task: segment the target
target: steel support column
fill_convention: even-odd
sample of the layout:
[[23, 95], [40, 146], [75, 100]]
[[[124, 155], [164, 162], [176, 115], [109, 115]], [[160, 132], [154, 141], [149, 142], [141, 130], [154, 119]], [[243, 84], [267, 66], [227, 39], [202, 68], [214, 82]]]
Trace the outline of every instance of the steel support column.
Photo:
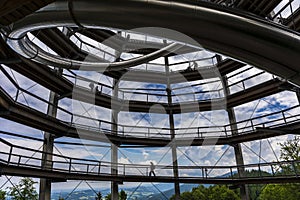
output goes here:
[[[236, 123], [236, 119], [235, 115], [234, 110], [233, 108], [227, 108], [228, 117], [230, 122], [230, 126], [232, 133], [232, 135], [237, 135], [238, 133], [238, 129]], [[235, 154], [236, 164], [239, 166], [243, 166], [244, 164], [243, 154], [242, 151], [241, 144], [237, 143], [239, 144], [233, 144]], [[240, 186], [239, 184], [240, 191], [240, 195], [242, 200], [248, 200], [249, 198], [248, 189], [246, 185], [245, 184], [241, 184]], [[222, 79], [225, 97], [229, 96], [230, 95], [230, 91], [228, 87], [228, 81], [226, 76], [225, 75]], [[243, 167], [239, 167], [238, 170], [238, 175], [241, 177], [243, 177], [245, 172], [245, 168]], [[217, 57], [219, 63], [220, 60], [220, 57]]]
[[298, 101], [299, 106], [300, 104], [300, 91], [298, 90], [297, 89], [296, 94]]
[[[44, 135], [43, 152], [47, 152], [42, 154], [42, 167], [43, 169], [47, 169], [52, 168], [52, 158], [54, 143], [55, 136], [49, 132], [45, 132]], [[51, 198], [51, 179], [47, 179], [41, 178], [40, 181], [39, 196], [39, 200], [50, 200]], [[51, 91], [50, 92], [49, 103], [47, 113], [49, 116], [56, 117], [57, 114], [58, 96], [55, 92]]]
[[[118, 146], [114, 145], [116, 144], [111, 144], [111, 162], [115, 164], [116, 165], [112, 165], [111, 172], [112, 175], [117, 175], [118, 173]], [[117, 135], [118, 133], [118, 115], [120, 111], [120, 109], [118, 108], [112, 108], [112, 120], [111, 120], [113, 124], [112, 125], [112, 130], [113, 134]], [[119, 195], [118, 191], [119, 189], [118, 185], [119, 183], [115, 181], [112, 181], [111, 184], [111, 199], [113, 200], [117, 200], [119, 199]], [[119, 80], [115, 79], [114, 78], [113, 85], [113, 98], [118, 98], [119, 86]], [[120, 61], [120, 58], [126, 43], [122, 43], [124, 44], [120, 44], [120, 48], [119, 51], [116, 51], [116, 61]], [[119, 30], [118, 34], [121, 35], [121, 33]], [[128, 42], [129, 38], [129, 36], [127, 39]]]
[[[111, 144], [111, 162], [115, 164], [112, 165], [111, 172], [112, 175], [117, 175], [118, 173], [118, 146], [114, 145], [116, 144]], [[117, 135], [118, 131], [118, 117], [119, 111], [116, 107], [115, 109], [112, 109], [112, 130], [113, 134]], [[112, 181], [111, 184], [111, 199], [114, 200], [118, 200], [118, 182], [114, 181]], [[113, 95], [116, 99], [118, 96], [118, 80], [115, 79], [113, 85]]]
[[[166, 90], [168, 98], [168, 104], [170, 108], [172, 104], [172, 99], [171, 86], [169, 78], [169, 71], [170, 73], [168, 57], [165, 57], [165, 65], [167, 80], [167, 88]], [[174, 178], [177, 179], [178, 179], [179, 175], [178, 170], [177, 151], [177, 147], [176, 143], [172, 143], [172, 147], [171, 145], [172, 151], [172, 158], [173, 170]], [[171, 140], [175, 139], [175, 133], [174, 118], [172, 108], [169, 113], [169, 122], [170, 130]], [[174, 184], [175, 194], [175, 200], [179, 200], [180, 198], [180, 187], [179, 182], [175, 182]]]

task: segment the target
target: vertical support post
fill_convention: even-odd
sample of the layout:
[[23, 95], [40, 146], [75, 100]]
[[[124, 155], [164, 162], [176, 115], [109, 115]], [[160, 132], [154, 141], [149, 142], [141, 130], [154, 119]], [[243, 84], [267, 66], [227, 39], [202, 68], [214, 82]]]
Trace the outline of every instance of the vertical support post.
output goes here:
[[[171, 107], [172, 103], [172, 99], [171, 86], [169, 78], [170, 69], [169, 68], [169, 62], [168, 57], [165, 57], [165, 65], [167, 80], [167, 88], [166, 93], [167, 91], [168, 102], [169, 108]], [[177, 180], [178, 179], [179, 175], [178, 170], [177, 151], [177, 144], [175, 143], [171, 143], [173, 144], [171, 148], [172, 148], [172, 156], [173, 172], [175, 180]], [[173, 111], [174, 110], [170, 109], [169, 116], [169, 120], [170, 130], [171, 140], [175, 139], [175, 131], [174, 118]], [[175, 195], [175, 200], [179, 200], [180, 198], [180, 186], [178, 181], [177, 181], [174, 183]]]
[[[118, 146], [114, 145], [116, 144], [111, 144], [111, 162], [113, 163], [111, 167], [111, 174], [114, 175], [118, 175], [118, 164], [117, 166], [118, 158]], [[113, 134], [118, 134], [118, 118], [119, 110], [115, 109], [113, 109], [112, 112], [112, 130]], [[118, 200], [118, 182], [114, 181], [112, 181], [111, 184], [111, 196], [112, 200]], [[118, 97], [118, 82], [115, 78], [113, 84], [114, 84], [113, 88], [113, 97], [116, 98]]]
[[[243, 177], [245, 172], [243, 155], [242, 151], [241, 144], [234, 144], [233, 146], [234, 148], [236, 163], [239, 167], [237, 168], [239, 177]], [[228, 118], [229, 116], [230, 125], [232, 133], [232, 135], [237, 135], [238, 133], [236, 121], [236, 117], [233, 108], [227, 108]], [[240, 186], [239, 184], [241, 199], [243, 200], [247, 200], [249, 199], [249, 195], [247, 186], [245, 184], [241, 184]], [[227, 77], [224, 76], [222, 79], [223, 84], [225, 98], [226, 97], [230, 95], [230, 91], [228, 87], [228, 82]]]
[[298, 105], [300, 105], [300, 91], [298, 90], [297, 89], [296, 94], [298, 101]]
[[[45, 152], [42, 156], [42, 161], [41, 165], [42, 169], [51, 169], [52, 167], [52, 162], [53, 158], [52, 158], [54, 142], [55, 136], [49, 132], [45, 132], [44, 135], [43, 152]], [[39, 195], [39, 200], [50, 200], [51, 198], [51, 179], [40, 178], [40, 182]], [[58, 96], [55, 92], [51, 91], [50, 90], [49, 103], [47, 113], [49, 116], [56, 117], [57, 113], [58, 100]], [[62, 74], [62, 70], [56, 70], [57, 73]]]
[[[114, 175], [118, 175], [118, 146], [114, 145], [116, 144], [111, 144], [111, 161], [113, 164], [111, 167], [111, 174]], [[120, 110], [116, 108], [114, 109], [112, 109], [112, 128], [111, 126], [113, 134], [118, 135], [118, 115]], [[111, 196], [112, 200], [118, 200], [119, 198], [118, 191], [119, 187], [118, 186], [118, 182], [114, 181], [112, 181], [111, 184]], [[114, 78], [113, 85], [113, 98], [118, 98], [119, 88], [119, 81], [115, 79]], [[119, 51], [116, 52], [116, 61], [119, 61], [120, 58], [126, 43], [122, 43], [124, 44], [121, 44]], [[128, 36], [126, 39], [126, 42], [128, 42], [129, 38]], [[121, 34], [120, 30], [117, 34]]]

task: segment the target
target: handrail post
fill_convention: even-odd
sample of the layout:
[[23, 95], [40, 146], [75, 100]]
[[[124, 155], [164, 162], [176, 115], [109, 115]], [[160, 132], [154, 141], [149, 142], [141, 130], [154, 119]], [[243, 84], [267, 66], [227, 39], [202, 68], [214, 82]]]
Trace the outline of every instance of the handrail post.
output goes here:
[[19, 155], [18, 164], [19, 167], [21, 160], [21, 155]]
[[13, 150], [13, 146], [10, 147], [10, 148], [8, 160], [7, 164], [9, 165], [9, 164], [11, 160], [11, 156], [13, 155], [11, 155]]
[[15, 99], [15, 102], [17, 102], [19, 94], [19, 90], [20, 91], [18, 87]]
[[292, 161], [292, 164], [296, 177], [298, 177], [297, 166], [296, 168], [295, 163], [296, 162]]
[[252, 127], [252, 131], [254, 131], [254, 128], [253, 121], [254, 120], [250, 119], [251, 127]]
[[272, 176], [275, 176], [274, 168], [272, 164], [271, 165]]
[[102, 161], [98, 162], [98, 176], [100, 174], [101, 166], [101, 162]]
[[283, 119], [285, 124], [287, 124], [286, 118], [283, 110], [282, 113]]
[[69, 174], [71, 171], [72, 159], [73, 158], [68, 158], [70, 159], [69, 166]]
[[75, 115], [71, 114], [71, 125], [73, 125], [74, 116]]

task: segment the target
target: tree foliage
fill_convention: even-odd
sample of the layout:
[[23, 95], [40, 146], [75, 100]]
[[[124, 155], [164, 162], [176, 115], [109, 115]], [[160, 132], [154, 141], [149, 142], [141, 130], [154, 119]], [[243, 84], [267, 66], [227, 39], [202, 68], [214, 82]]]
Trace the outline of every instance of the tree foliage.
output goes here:
[[[270, 184], [265, 187], [262, 192], [259, 199], [262, 200], [274, 200], [272, 199], [281, 200], [291, 200], [300, 199], [300, 184], [292, 183], [290, 184]], [[280, 158], [285, 161], [291, 161], [300, 160], [300, 137], [294, 137], [294, 138], [285, 142], [279, 144], [281, 147], [281, 153]], [[289, 164], [283, 165], [280, 167], [282, 168], [280, 172], [278, 172], [279, 175], [284, 174], [295, 174], [295, 172], [299, 173], [300, 169], [299, 163], [294, 163], [293, 165]]]
[[[127, 195], [125, 191], [123, 190], [120, 191], [118, 197], [119, 195], [119, 200], [126, 200], [127, 199]], [[111, 193], [109, 193], [106, 197], [105, 195], [105, 200], [111, 200]]]
[[[233, 191], [229, 189], [225, 186], [221, 186], [217, 185], [208, 187], [210, 188], [205, 188], [205, 187], [201, 185], [196, 188], [193, 188], [191, 192], [184, 192], [180, 195], [180, 199], [183, 200], [238, 200], [240, 199], [238, 195]], [[176, 196], [172, 196], [170, 200], [174, 200]]]
[[270, 184], [266, 186], [262, 192], [259, 198], [259, 200], [275, 200], [273, 199], [280, 200], [293, 200], [300, 199], [300, 193], [299, 184], [277, 184], [279, 185], [274, 184]]
[[111, 200], [111, 193], [110, 193], [108, 194], [107, 195], [106, 197], [105, 195], [105, 200]]
[[38, 195], [34, 186], [37, 182], [35, 182], [30, 178], [22, 178], [19, 183], [13, 186], [14, 187], [9, 187], [10, 191], [9, 194], [13, 200], [36, 200], [38, 199]]
[[6, 198], [6, 191], [0, 190], [0, 200], [5, 200]]
[[296, 160], [300, 160], [300, 137], [296, 137], [295, 135], [294, 139], [290, 140], [287, 140], [287, 141], [283, 143], [279, 143], [279, 144], [281, 147], [281, 153], [280, 158], [284, 160], [285, 161]]
[[[249, 199], [252, 200], [258, 200], [261, 193], [263, 189], [266, 185], [264, 184], [249, 184], [251, 185], [246, 185], [247, 189], [248, 188]], [[253, 177], [253, 178], [261, 176], [268, 177], [273, 175], [269, 173], [264, 171], [252, 170], [245, 170], [244, 175], [245, 176], [250, 178]], [[236, 174], [232, 177], [237, 178], [238, 178], [238, 174]]]
[[127, 195], [125, 191], [123, 190], [122, 189], [119, 193], [119, 200], [126, 200], [127, 199]]
[[96, 195], [95, 200], [102, 200], [102, 196], [101, 192], [100, 192], [96, 193]]

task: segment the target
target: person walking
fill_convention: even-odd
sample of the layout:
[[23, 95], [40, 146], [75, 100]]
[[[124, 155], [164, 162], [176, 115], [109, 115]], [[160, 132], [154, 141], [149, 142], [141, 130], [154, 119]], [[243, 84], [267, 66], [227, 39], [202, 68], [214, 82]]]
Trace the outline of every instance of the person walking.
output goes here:
[[155, 175], [156, 177], [154, 170], [155, 170], [155, 166], [152, 161], [151, 163], [150, 161], [150, 170], [149, 175], [150, 177], [152, 173], [154, 177]]

